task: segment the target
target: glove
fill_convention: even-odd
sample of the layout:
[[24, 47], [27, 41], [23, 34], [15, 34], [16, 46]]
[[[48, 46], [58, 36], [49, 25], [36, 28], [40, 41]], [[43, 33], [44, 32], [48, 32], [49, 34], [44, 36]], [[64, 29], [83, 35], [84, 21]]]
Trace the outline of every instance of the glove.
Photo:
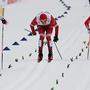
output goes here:
[[36, 35], [36, 31], [38, 31], [38, 29], [34, 29], [36, 30], [33, 30], [32, 35]]
[[54, 36], [54, 37], [53, 41], [56, 42], [59, 40], [58, 37], [59, 36]]
[[89, 27], [88, 30], [90, 31]]
[[32, 32], [32, 35], [36, 35], [36, 32]]
[[88, 29], [88, 34], [90, 34], [90, 29]]
[[2, 19], [1, 20], [3, 24], [7, 24], [7, 22], [4, 18]]

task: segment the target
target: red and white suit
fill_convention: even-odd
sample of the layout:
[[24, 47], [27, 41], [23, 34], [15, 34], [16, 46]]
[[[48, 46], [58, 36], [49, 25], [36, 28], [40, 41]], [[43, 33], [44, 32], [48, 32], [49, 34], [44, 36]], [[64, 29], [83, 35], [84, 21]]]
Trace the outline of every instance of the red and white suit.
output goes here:
[[[38, 14], [32, 21], [30, 25], [32, 32], [33, 35], [36, 35], [36, 30], [35, 32], [34, 26], [37, 26], [38, 32], [40, 34], [39, 43], [39, 51], [38, 49], [39, 55], [41, 53], [42, 55], [43, 43], [44, 39], [46, 36], [48, 48], [49, 53], [52, 53], [52, 42], [51, 37], [53, 30], [54, 27], [55, 29], [55, 36], [58, 36], [59, 26], [58, 26], [56, 21], [52, 15], [49, 14], [51, 13], [46, 12], [42, 12]], [[40, 19], [40, 15], [41, 15], [44, 14], [47, 16], [47, 19], [45, 23], [43, 24]]]
[[90, 16], [89, 16], [84, 23], [89, 32], [90, 32]]
[[89, 38], [88, 45], [90, 48], [90, 16], [89, 16], [84, 23], [87, 29], [89, 34]]

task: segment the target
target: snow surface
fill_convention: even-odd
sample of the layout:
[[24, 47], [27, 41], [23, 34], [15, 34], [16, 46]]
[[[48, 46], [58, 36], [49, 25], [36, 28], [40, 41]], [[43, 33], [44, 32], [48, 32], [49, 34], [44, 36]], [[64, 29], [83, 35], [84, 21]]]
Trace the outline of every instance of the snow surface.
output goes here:
[[[64, 1], [66, 5], [71, 6], [71, 10], [67, 10], [65, 6], [58, 0], [37, 0], [39, 1], [33, 0], [21, 0], [21, 2], [7, 6], [5, 8], [5, 18], [7, 19], [8, 23], [5, 27], [4, 34], [4, 47], [7, 47], [6, 46], [10, 48], [10, 51], [4, 51], [4, 69], [0, 71], [0, 90], [90, 90], [90, 69], [89, 71], [90, 66], [90, 62], [87, 58], [87, 53], [86, 44], [83, 43], [83, 41], [88, 41], [88, 34], [84, 25], [84, 22], [89, 15], [90, 17], [90, 7], [88, 4], [88, 0], [68, 0]], [[37, 58], [38, 40], [39, 36], [37, 32], [37, 36], [28, 36], [29, 32], [24, 30], [26, 29], [25, 28], [30, 30], [30, 29], [29, 25], [32, 19], [41, 11], [48, 11], [53, 15], [56, 17], [63, 14], [64, 10], [68, 12], [68, 15], [64, 15], [60, 20], [59, 17], [57, 21], [60, 26], [59, 40], [57, 43], [57, 45], [61, 54], [63, 58], [62, 61], [53, 42], [53, 46], [54, 60], [50, 63], [47, 62], [47, 54], [48, 54], [46, 45], [44, 45], [44, 49], [43, 54], [44, 52], [44, 58], [42, 62], [41, 63], [37, 63]], [[28, 40], [26, 41], [20, 41], [24, 36]], [[17, 42], [20, 44], [17, 46], [11, 45], [15, 42]], [[0, 47], [1, 45], [1, 29], [0, 31]], [[17, 58], [18, 62], [14, 62]], [[73, 61], [71, 61], [71, 58], [73, 58]], [[58, 85], [56, 82], [58, 79]], [[82, 48], [83, 50], [85, 52], [82, 52]], [[78, 55], [81, 53], [81, 56]], [[1, 21], [0, 24], [1, 26]], [[10, 68], [8, 67], [11, 66]]]

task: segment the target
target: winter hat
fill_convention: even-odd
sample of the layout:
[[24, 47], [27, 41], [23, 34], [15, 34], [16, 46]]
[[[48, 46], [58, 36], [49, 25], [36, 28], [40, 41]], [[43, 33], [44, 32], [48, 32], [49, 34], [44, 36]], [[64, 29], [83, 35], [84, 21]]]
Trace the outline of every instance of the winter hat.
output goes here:
[[43, 13], [40, 15], [40, 20], [46, 20], [47, 19], [47, 15]]

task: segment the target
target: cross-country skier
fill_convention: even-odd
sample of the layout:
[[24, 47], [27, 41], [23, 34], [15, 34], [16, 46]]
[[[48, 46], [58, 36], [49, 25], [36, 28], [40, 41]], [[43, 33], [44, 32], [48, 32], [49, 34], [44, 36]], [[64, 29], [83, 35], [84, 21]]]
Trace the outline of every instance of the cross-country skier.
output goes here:
[[37, 26], [38, 32], [40, 36], [39, 41], [38, 57], [38, 62], [40, 62], [41, 61], [43, 57], [43, 52], [42, 54], [43, 51], [43, 47], [44, 39], [46, 36], [48, 48], [48, 62], [51, 62], [53, 59], [52, 42], [51, 37], [53, 30], [54, 27], [55, 29], [55, 35], [53, 41], [56, 42], [58, 41], [58, 37], [59, 25], [58, 27], [57, 23], [55, 19], [50, 13], [46, 12], [42, 12], [38, 14], [32, 21], [30, 25], [32, 32], [33, 35], [36, 35], [35, 27], [33, 26]]
[[87, 29], [89, 34], [89, 38], [88, 45], [90, 48], [90, 16], [86, 19], [85, 23], [84, 23]]

